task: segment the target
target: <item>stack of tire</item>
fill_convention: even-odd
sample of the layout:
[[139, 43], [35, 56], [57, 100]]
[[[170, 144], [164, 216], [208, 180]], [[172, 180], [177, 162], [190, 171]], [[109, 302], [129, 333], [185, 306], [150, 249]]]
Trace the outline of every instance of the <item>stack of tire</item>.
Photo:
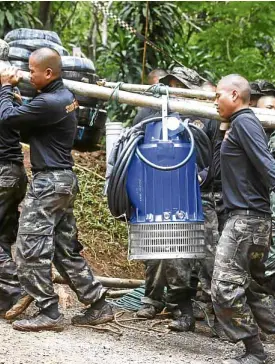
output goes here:
[[[33, 29], [21, 28], [13, 30], [6, 34], [4, 39], [9, 45], [9, 50], [8, 59], [10, 64], [24, 71], [29, 71], [28, 64], [29, 56], [35, 50], [44, 47], [55, 49], [60, 55], [62, 59], [62, 77], [65, 79], [94, 84], [100, 78], [96, 75], [94, 65], [92, 61], [86, 58], [70, 56], [68, 51], [64, 48], [58, 34], [52, 31], [41, 30]], [[74, 145], [74, 148], [83, 151], [90, 151], [98, 149], [98, 145], [104, 133], [107, 116], [106, 112], [97, 107], [98, 99], [76, 95], [80, 108], [78, 112], [78, 130]], [[35, 89], [30, 85], [23, 84], [20, 88], [24, 103], [29, 102], [36, 93]]]
[[[99, 107], [98, 103], [98, 99], [79, 95], [75, 95], [80, 106], [77, 111], [78, 117], [78, 126], [77, 135], [75, 141], [74, 148], [80, 151], [92, 151], [99, 148], [99, 144], [105, 130], [105, 124], [107, 117], [107, 112]], [[62, 78], [87, 83], [94, 84], [100, 79], [96, 74], [95, 68], [93, 63], [90, 59], [70, 56], [62, 56]]]

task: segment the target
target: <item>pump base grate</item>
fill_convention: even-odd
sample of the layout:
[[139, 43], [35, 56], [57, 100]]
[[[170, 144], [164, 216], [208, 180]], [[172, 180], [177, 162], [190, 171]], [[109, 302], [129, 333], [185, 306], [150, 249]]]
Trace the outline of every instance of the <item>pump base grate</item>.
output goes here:
[[173, 259], [177, 258], [196, 259], [203, 259], [205, 255], [204, 230], [204, 226], [203, 222], [192, 223], [186, 222], [171, 222], [169, 223], [148, 223], [144, 224], [140, 223], [134, 224], [130, 224], [129, 234], [128, 257], [130, 260], [135, 259], [139, 259], [143, 260], [150, 259]]

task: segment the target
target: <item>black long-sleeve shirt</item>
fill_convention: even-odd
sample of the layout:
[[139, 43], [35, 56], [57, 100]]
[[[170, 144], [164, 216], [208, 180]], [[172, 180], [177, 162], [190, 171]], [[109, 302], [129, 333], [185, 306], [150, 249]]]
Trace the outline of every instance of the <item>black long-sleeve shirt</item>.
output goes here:
[[[0, 161], [7, 162], [14, 162], [22, 164], [23, 163], [23, 159], [22, 148], [20, 144], [20, 135], [19, 131], [13, 128], [10, 125], [6, 125], [6, 126], [0, 129]], [[20, 106], [20, 105], [14, 98], [14, 94], [12, 89], [12, 97], [11, 99], [14, 106]]]
[[221, 170], [222, 188], [225, 207], [230, 210], [235, 209], [249, 209], [259, 211], [266, 213], [270, 213], [269, 189], [275, 189], [275, 161], [270, 153], [268, 149], [266, 136], [263, 127], [251, 109], [242, 109], [232, 115], [230, 119], [231, 125], [227, 138], [223, 140], [221, 147]]
[[3, 86], [0, 92], [0, 126], [7, 126], [15, 129], [24, 130], [29, 134], [30, 152], [32, 169], [34, 172], [47, 169], [60, 169], [71, 168], [73, 164], [71, 153], [72, 148], [77, 126], [77, 120], [74, 109], [78, 106], [73, 94], [63, 85], [62, 79], [57, 79], [52, 82], [43, 89], [41, 94], [37, 95], [29, 104], [15, 107], [12, 102], [13, 95], [11, 86]]

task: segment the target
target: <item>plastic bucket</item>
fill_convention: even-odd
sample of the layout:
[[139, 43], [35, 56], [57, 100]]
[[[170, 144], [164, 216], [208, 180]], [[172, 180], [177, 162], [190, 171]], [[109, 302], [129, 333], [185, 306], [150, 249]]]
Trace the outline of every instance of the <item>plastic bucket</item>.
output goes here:
[[108, 161], [109, 157], [112, 150], [113, 146], [119, 138], [120, 135], [123, 129], [122, 123], [120, 122], [109, 122], [105, 124], [106, 130], [106, 164]]

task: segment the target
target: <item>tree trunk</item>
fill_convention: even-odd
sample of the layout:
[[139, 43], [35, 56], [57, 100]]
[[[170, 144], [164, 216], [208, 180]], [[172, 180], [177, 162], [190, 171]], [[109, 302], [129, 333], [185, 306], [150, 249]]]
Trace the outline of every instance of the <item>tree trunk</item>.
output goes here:
[[50, 14], [51, 6], [51, 1], [40, 1], [39, 8], [39, 19], [42, 23], [43, 25], [40, 27], [43, 29], [51, 30]]

